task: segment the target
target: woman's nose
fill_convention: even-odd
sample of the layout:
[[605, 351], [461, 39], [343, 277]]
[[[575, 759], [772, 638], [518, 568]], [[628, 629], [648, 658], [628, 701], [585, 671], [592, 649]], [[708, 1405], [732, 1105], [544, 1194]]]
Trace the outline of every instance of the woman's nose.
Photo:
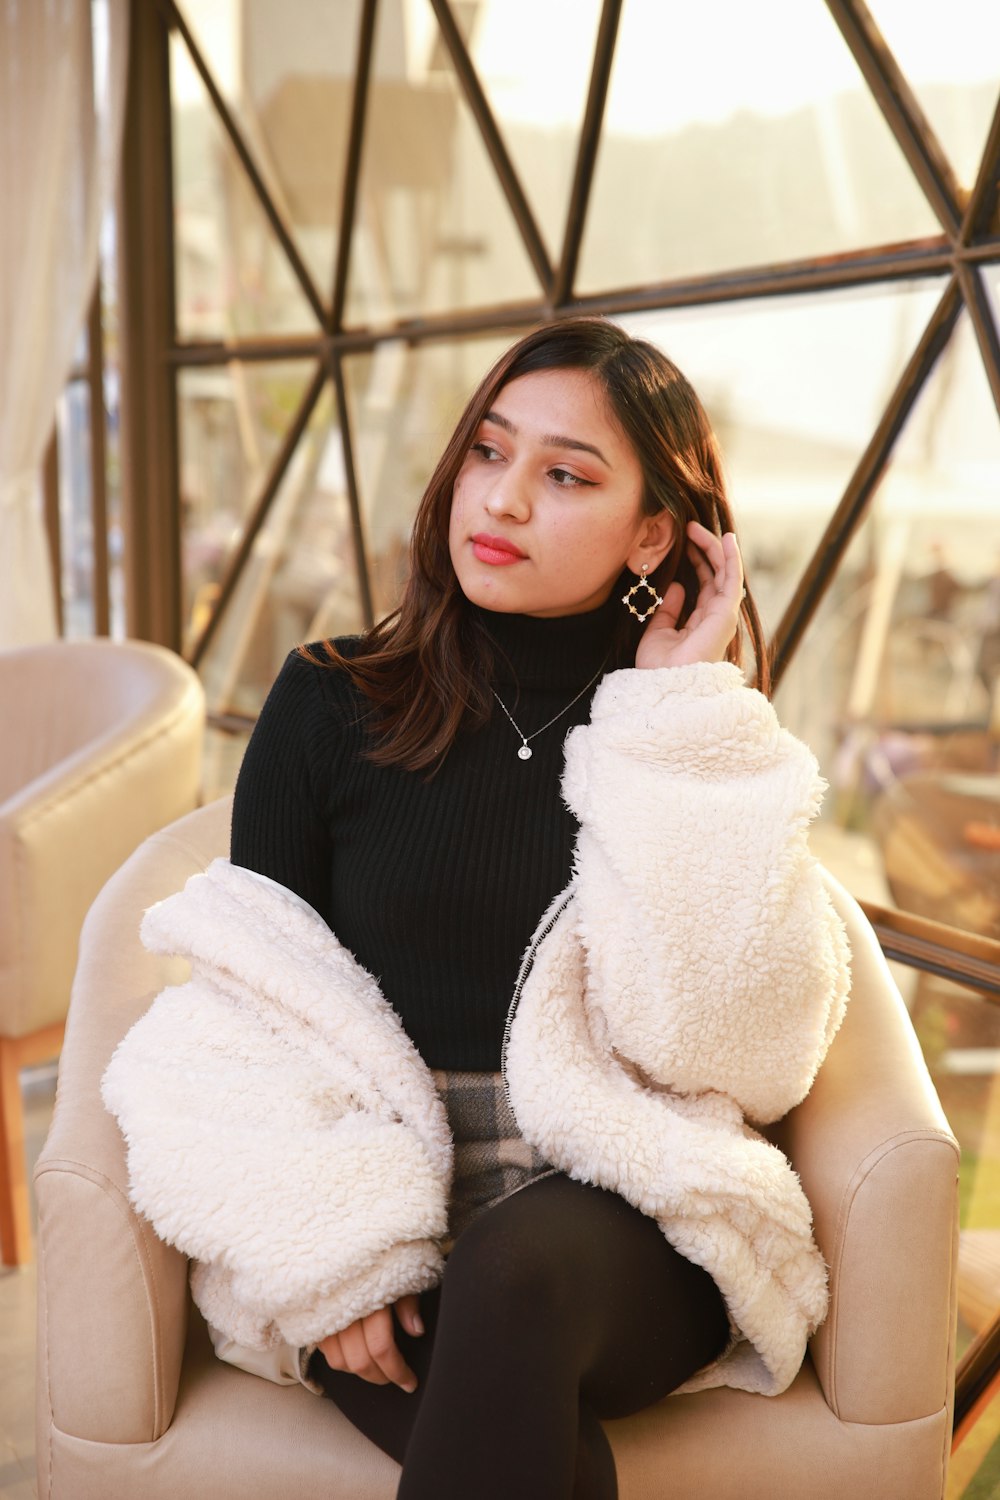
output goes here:
[[517, 520], [526, 520], [530, 512], [530, 502], [523, 482], [519, 476], [508, 471], [491, 488], [486, 501], [486, 508], [492, 516], [507, 516]]

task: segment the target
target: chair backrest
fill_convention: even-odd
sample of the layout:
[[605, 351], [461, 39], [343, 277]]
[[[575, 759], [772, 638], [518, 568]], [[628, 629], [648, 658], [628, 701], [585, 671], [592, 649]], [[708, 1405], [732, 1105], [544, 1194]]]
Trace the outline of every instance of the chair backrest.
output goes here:
[[162, 647], [138, 641], [118, 642], [99, 639], [51, 642], [0, 652], [0, 695], [5, 719], [14, 730], [0, 738], [0, 804], [73, 756], [98, 752], [102, 740], [132, 726], [138, 727], [167, 712], [192, 691], [192, 672], [178, 656]]
[[0, 698], [15, 732], [0, 737], [0, 1037], [24, 1038], [62, 1021], [66, 1014], [82, 920], [107, 879], [149, 835], [197, 805], [204, 726], [204, 694], [195, 672], [174, 653], [145, 643], [56, 642], [0, 654]]
[[[140, 942], [139, 929], [145, 910], [180, 889], [191, 875], [202, 871], [214, 858], [228, 854], [232, 798], [226, 796], [188, 814], [146, 839], [106, 884], [86, 917], [81, 936], [79, 965], [74, 980], [53, 1130], [58, 1126], [64, 1095], [77, 1093], [83, 1102], [99, 1096], [100, 1080], [116, 1044], [164, 986], [181, 981], [188, 970], [183, 962], [149, 953]], [[106, 1165], [116, 1178], [122, 1153], [119, 1131], [109, 1115], [111, 1159]]]

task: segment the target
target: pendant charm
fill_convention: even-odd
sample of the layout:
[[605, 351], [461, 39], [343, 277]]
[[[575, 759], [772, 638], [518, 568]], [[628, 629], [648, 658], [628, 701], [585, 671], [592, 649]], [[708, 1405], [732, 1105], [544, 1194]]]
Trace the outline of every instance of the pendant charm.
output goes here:
[[[664, 602], [646, 576], [648, 565], [644, 564], [642, 568], [642, 575], [640, 579], [622, 598], [622, 602], [640, 622], [644, 622]], [[642, 589], [647, 590], [652, 599], [644, 613], [640, 613], [632, 602], [632, 596]]]
[[517, 751], [517, 757], [523, 761], [531, 760], [533, 753], [528, 743], [528, 738], [534, 738], [559, 720], [583, 695], [597, 680], [607, 663], [607, 656], [588, 682], [574, 697], [568, 704], [538, 729], [534, 730], [531, 736], [525, 736], [495, 689], [490, 689], [492, 695], [522, 742], [521, 746]]

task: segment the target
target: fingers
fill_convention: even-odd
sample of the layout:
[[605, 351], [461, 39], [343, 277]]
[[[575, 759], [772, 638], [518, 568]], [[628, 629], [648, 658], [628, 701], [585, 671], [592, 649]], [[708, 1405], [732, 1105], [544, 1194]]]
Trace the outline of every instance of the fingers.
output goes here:
[[331, 1369], [340, 1370], [346, 1370], [347, 1366], [342, 1351], [338, 1334], [334, 1334], [317, 1343], [317, 1347], [323, 1355]]
[[324, 1340], [318, 1345], [331, 1368], [350, 1372], [376, 1385], [395, 1384], [408, 1393], [416, 1389], [417, 1379], [395, 1344], [391, 1309], [385, 1308], [353, 1323], [339, 1333]]
[[677, 623], [685, 602], [685, 588], [679, 580], [674, 580], [665, 590], [662, 603], [646, 622], [644, 626], [644, 634], [671, 634], [676, 631]]
[[742, 559], [735, 535], [729, 532], [719, 537], [698, 522], [690, 522], [687, 528], [688, 543], [687, 553], [696, 574], [700, 588], [721, 596], [738, 609], [743, 597], [744, 578]]
[[419, 1297], [415, 1294], [408, 1294], [398, 1300], [395, 1306], [395, 1313], [405, 1331], [410, 1335], [416, 1337], [421, 1336], [424, 1332], [424, 1326], [419, 1313]]
[[374, 1314], [368, 1319], [362, 1319], [352, 1324], [339, 1335], [345, 1362], [345, 1368], [350, 1372], [377, 1385], [389, 1384], [389, 1374], [382, 1370], [379, 1359], [385, 1352], [385, 1338], [375, 1338], [376, 1350], [369, 1348], [367, 1324], [378, 1316]]
[[406, 1364], [395, 1343], [391, 1310], [385, 1307], [363, 1319], [349, 1331], [355, 1330], [348, 1353], [349, 1366], [354, 1372], [378, 1384], [391, 1382], [410, 1392], [416, 1388], [416, 1377]]

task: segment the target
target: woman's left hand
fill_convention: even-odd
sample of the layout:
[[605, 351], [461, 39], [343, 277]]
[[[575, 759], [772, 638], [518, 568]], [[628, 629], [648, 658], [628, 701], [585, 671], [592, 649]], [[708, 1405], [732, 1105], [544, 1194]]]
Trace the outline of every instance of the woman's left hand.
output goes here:
[[699, 581], [699, 595], [695, 606], [684, 626], [679, 630], [676, 625], [685, 600], [683, 584], [676, 580], [667, 588], [663, 602], [647, 624], [636, 652], [636, 668], [653, 668], [723, 661], [739, 626], [739, 612], [743, 597], [743, 565], [735, 535], [727, 532], [721, 539], [696, 521], [687, 526], [687, 551]]

